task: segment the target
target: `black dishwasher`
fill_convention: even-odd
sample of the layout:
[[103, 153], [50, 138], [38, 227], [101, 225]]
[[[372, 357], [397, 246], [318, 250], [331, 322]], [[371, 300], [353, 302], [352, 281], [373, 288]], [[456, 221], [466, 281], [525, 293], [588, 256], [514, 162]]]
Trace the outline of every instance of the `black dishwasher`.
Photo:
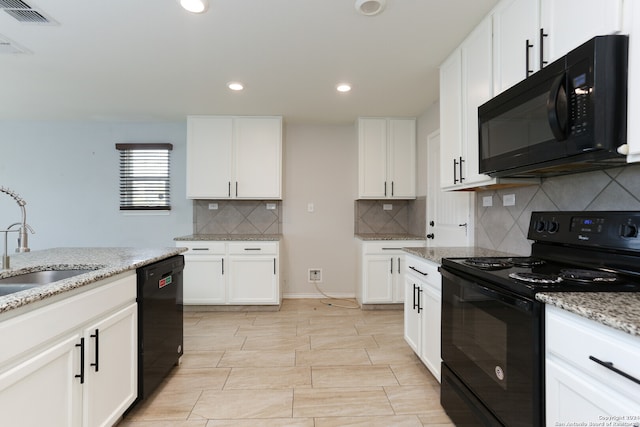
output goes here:
[[171, 370], [179, 361], [183, 353], [183, 302], [182, 304], [184, 259], [183, 255], [177, 255], [137, 269], [138, 337], [138, 401], [149, 397]]

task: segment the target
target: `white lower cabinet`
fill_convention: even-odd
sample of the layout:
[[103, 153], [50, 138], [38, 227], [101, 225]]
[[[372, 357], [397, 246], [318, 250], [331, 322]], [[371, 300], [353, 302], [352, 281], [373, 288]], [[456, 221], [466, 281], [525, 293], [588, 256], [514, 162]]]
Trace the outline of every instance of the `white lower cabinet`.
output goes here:
[[190, 248], [185, 254], [185, 262], [183, 292], [183, 300], [185, 305], [276, 305], [281, 303], [280, 269], [279, 260], [279, 242], [238, 242], [204, 241], [191, 242], [177, 241], [176, 245]]
[[405, 340], [439, 382], [441, 381], [441, 334], [440, 330], [441, 324], [441, 277], [438, 271], [439, 264], [410, 255], [405, 255], [405, 294], [404, 317], [404, 334]]
[[424, 247], [424, 241], [412, 240], [366, 241], [359, 240], [358, 275], [356, 296], [360, 304], [380, 304], [401, 303], [405, 300], [403, 260], [404, 256], [403, 247]]
[[137, 397], [137, 326], [136, 279], [135, 273], [125, 274], [90, 285], [92, 289], [0, 322], [0, 334], [6, 344], [0, 347], [0, 425], [43, 426], [112, 426]]
[[640, 421], [640, 384], [624, 376], [622, 372], [640, 381], [640, 338], [609, 327], [553, 306], [546, 306], [546, 323], [545, 327], [546, 345], [545, 361], [546, 379], [546, 425], [637, 425]]

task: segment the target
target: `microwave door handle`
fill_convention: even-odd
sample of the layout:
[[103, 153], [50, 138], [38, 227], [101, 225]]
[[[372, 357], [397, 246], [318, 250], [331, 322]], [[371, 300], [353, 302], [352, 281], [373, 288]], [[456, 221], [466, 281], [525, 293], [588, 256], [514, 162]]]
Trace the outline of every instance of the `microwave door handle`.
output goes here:
[[568, 105], [566, 91], [564, 87], [565, 73], [559, 75], [552, 84], [547, 102], [547, 110], [549, 125], [554, 136], [557, 141], [562, 141], [567, 138], [568, 112]]

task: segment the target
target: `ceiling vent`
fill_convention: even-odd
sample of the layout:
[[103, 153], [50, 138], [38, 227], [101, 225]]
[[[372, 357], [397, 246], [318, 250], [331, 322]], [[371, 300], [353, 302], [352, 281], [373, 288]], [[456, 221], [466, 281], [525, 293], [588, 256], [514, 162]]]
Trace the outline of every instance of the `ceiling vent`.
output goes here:
[[12, 40], [1, 34], [0, 35], [0, 54], [18, 54], [31, 53], [29, 50], [21, 46]]
[[41, 11], [35, 9], [21, 0], [0, 0], [0, 9], [2, 9], [8, 14], [20, 22], [24, 23], [54, 25], [57, 23]]

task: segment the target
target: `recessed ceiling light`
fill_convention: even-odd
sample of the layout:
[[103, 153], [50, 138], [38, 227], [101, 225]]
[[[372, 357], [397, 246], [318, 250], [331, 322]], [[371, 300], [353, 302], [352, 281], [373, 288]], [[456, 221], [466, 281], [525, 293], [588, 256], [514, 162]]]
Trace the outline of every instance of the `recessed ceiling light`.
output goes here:
[[241, 83], [237, 82], [229, 82], [227, 86], [228, 86], [228, 88], [234, 91], [239, 91], [243, 90], [244, 86]]
[[371, 16], [376, 15], [383, 11], [386, 4], [386, 0], [356, 0], [355, 6], [356, 10], [362, 14], [367, 16]]
[[342, 92], [343, 93], [348, 92], [352, 89], [350, 85], [345, 83], [344, 83], [337, 85], [337, 87], [336, 88], [338, 92]]
[[180, 5], [186, 10], [193, 13], [201, 13], [205, 12], [208, 8], [208, 0], [179, 0]]

